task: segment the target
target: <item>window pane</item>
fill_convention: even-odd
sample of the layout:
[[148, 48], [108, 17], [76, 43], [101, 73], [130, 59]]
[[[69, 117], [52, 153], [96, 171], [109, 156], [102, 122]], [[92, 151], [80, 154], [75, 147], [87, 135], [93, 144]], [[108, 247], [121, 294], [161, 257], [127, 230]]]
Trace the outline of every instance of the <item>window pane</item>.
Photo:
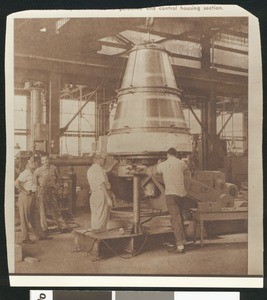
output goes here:
[[66, 113], [68, 114], [70, 113], [75, 114], [77, 112], [78, 108], [78, 102], [77, 100], [63, 99], [61, 101], [61, 112], [62, 114]]
[[95, 138], [93, 137], [82, 137], [82, 142], [81, 147], [82, 153], [92, 153], [92, 144], [95, 140]]
[[88, 115], [82, 115], [81, 122], [81, 130], [84, 131], [90, 132], [95, 131], [95, 129], [94, 116]]
[[[189, 109], [184, 109], [183, 113], [184, 113], [185, 118], [186, 122], [191, 134], [200, 134], [201, 132], [201, 128], [199, 124], [195, 118], [195, 117]], [[194, 109], [194, 112], [197, 116], [200, 121], [201, 119], [201, 111], [198, 109]]]
[[15, 119], [14, 122], [15, 129], [26, 129], [26, 111], [15, 111], [14, 116]]
[[[80, 124], [80, 129], [82, 134], [89, 132], [91, 133], [95, 131], [95, 102], [88, 102], [79, 115], [72, 121], [63, 137], [61, 137], [61, 154], [78, 155], [78, 144], [79, 136], [78, 138], [79, 122]], [[77, 113], [82, 106], [86, 103], [85, 101], [79, 102], [79, 99], [61, 99], [61, 110], [60, 121], [61, 127], [65, 126]], [[94, 141], [94, 137], [81, 137], [81, 153], [90, 153], [92, 146], [92, 141]], [[69, 137], [68, 134], [74, 135]]]
[[60, 138], [61, 144], [61, 154], [78, 155], [78, 138], [76, 137], [70, 137], [64, 136]]
[[18, 146], [19, 145], [21, 149], [17, 150], [20, 151], [25, 151], [27, 150], [26, 143], [26, 135], [15, 135], [14, 138], [14, 147], [18, 142]]
[[15, 112], [14, 113], [14, 123], [15, 129], [26, 129], [26, 116], [27, 110], [26, 112], [27, 106], [27, 97], [25, 96], [15, 95], [14, 108]]
[[[68, 100], [62, 99], [61, 102], [61, 110], [60, 123], [61, 127], [63, 127], [68, 123], [78, 110], [78, 104], [77, 100]], [[68, 128], [68, 131], [74, 131], [78, 130], [78, 123], [77, 118], [72, 121]]]
[[[88, 102], [81, 112], [81, 130], [84, 131], [95, 131], [95, 102]], [[83, 105], [87, 102], [83, 101], [82, 100], [82, 105]]]
[[[83, 107], [82, 113], [85, 114], [90, 114], [95, 115], [95, 102], [90, 102], [92, 101], [88, 102], [84, 108]], [[82, 101], [82, 106], [85, 102], [86, 101]]]

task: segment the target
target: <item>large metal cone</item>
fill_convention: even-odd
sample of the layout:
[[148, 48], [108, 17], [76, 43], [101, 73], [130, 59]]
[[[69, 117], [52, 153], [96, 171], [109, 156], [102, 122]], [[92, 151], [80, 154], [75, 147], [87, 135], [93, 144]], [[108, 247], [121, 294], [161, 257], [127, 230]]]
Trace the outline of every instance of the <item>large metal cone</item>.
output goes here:
[[185, 120], [181, 104], [180, 95], [180, 91], [177, 87], [171, 64], [169, 59], [168, 52], [162, 47], [152, 43], [147, 44], [135, 46], [130, 52], [121, 88], [118, 92], [118, 101], [113, 125], [108, 140], [108, 153], [117, 156], [129, 156], [133, 157], [143, 155], [148, 156], [167, 151], [171, 147], [175, 147], [178, 151], [191, 152], [191, 138]]

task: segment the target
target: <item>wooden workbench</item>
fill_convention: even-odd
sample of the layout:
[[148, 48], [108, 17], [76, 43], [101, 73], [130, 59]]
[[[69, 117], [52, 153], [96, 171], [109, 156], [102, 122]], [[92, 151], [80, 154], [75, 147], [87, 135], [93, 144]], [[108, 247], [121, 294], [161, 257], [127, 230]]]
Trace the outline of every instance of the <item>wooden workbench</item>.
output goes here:
[[216, 221], [237, 220], [247, 220], [248, 218], [248, 212], [247, 207], [245, 208], [239, 207], [241, 208], [229, 209], [215, 212], [213, 211], [199, 211], [196, 209], [192, 209], [191, 211], [193, 216], [194, 224], [194, 243], [196, 240], [196, 234], [197, 224], [200, 223], [200, 237], [201, 247], [203, 247], [204, 241], [204, 222], [207, 221]]

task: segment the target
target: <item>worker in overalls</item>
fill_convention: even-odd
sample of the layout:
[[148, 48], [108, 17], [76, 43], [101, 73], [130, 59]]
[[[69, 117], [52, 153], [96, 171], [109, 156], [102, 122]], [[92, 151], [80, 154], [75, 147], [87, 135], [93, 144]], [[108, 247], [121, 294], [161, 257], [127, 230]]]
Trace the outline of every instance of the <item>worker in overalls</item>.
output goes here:
[[42, 225], [43, 230], [47, 230], [48, 228], [46, 216], [46, 207], [50, 210], [52, 217], [61, 233], [63, 233], [71, 231], [66, 224], [62, 217], [61, 213], [55, 194], [55, 187], [56, 183], [59, 178], [58, 172], [55, 166], [50, 164], [48, 155], [43, 155], [41, 158], [41, 162], [42, 166], [35, 170], [34, 176], [38, 187], [38, 193], [40, 209], [41, 227]]
[[102, 232], [107, 230], [107, 222], [108, 224], [110, 210], [113, 204], [111, 186], [107, 176], [107, 173], [111, 172], [114, 167], [117, 163], [116, 161], [107, 171], [103, 167], [106, 161], [106, 156], [103, 154], [99, 154], [95, 156], [94, 164], [88, 169], [87, 173], [87, 177], [91, 192], [90, 200], [91, 220], [91, 232]]
[[19, 191], [18, 203], [19, 207], [19, 211], [21, 227], [21, 232], [22, 242], [26, 244], [30, 244], [35, 243], [29, 237], [29, 224], [38, 240], [43, 240], [52, 239], [51, 237], [47, 237], [45, 232], [42, 229], [40, 223], [40, 215], [38, 207], [36, 200], [36, 195], [37, 187], [34, 180], [34, 173], [35, 165], [33, 157], [27, 161], [25, 170], [21, 172], [15, 182], [15, 186]]
[[184, 183], [184, 173], [187, 168], [185, 163], [181, 159], [177, 158], [177, 152], [175, 148], [170, 148], [167, 152], [167, 160], [158, 164], [157, 167], [157, 172], [163, 175], [163, 178], [165, 186], [165, 190], [166, 202], [171, 218], [171, 224], [173, 228], [175, 237], [176, 245], [172, 252], [183, 254], [186, 252], [184, 247], [186, 240], [182, 210], [186, 194], [186, 191]]

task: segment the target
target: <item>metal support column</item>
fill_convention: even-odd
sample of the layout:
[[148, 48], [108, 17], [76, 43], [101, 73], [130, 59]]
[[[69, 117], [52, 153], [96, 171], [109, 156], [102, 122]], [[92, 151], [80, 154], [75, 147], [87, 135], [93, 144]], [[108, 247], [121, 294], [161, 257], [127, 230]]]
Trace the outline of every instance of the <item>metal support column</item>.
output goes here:
[[[209, 97], [207, 97], [207, 99], [202, 102], [201, 114], [202, 130], [202, 166], [203, 170], [209, 169], [208, 168], [209, 155], [208, 134], [208, 109]], [[208, 73], [210, 72], [211, 62], [211, 39], [207, 30], [207, 29], [203, 28], [203, 33], [202, 37], [200, 41], [201, 47], [201, 69], [206, 71]]]
[[[202, 132], [202, 155], [203, 169], [212, 170], [216, 170], [218, 165], [217, 163], [216, 152], [218, 142], [217, 141], [217, 118], [216, 111], [217, 113], [216, 92], [216, 86], [211, 85], [209, 94], [207, 96], [207, 100], [203, 101], [202, 108], [202, 125], [203, 123]], [[213, 33], [206, 28], [203, 35], [201, 39], [202, 54], [201, 61], [201, 68], [207, 72], [210, 78], [216, 77], [217, 73], [216, 69], [213, 68], [214, 56], [214, 52], [212, 51], [212, 47]]]
[[31, 130], [31, 99], [30, 94], [26, 96], [26, 149], [29, 150], [33, 150], [32, 147]]
[[246, 112], [243, 112], [242, 124], [243, 134], [243, 150], [246, 151], [247, 151], [248, 147], [248, 111], [244, 111]]
[[217, 125], [217, 110], [216, 93], [215, 88], [212, 88], [209, 95], [208, 108], [207, 116], [208, 118], [207, 122], [208, 130], [208, 157], [209, 157], [207, 165], [207, 169], [210, 170], [217, 170], [218, 166], [218, 152]]
[[212, 89], [206, 101], [203, 101], [202, 106], [201, 115], [203, 128], [202, 126], [202, 166], [204, 170], [216, 170], [218, 167], [218, 157], [217, 148], [218, 144], [217, 131], [217, 118], [216, 111], [217, 113], [216, 93], [214, 89]]
[[97, 93], [95, 93], [95, 140], [97, 143], [99, 136], [99, 123], [98, 108], [98, 100]]
[[36, 87], [31, 89], [31, 146], [32, 149], [35, 153], [36, 147], [36, 140], [40, 140], [41, 139], [40, 134], [37, 134], [38, 130], [36, 126], [43, 124], [44, 124], [44, 117], [43, 106], [41, 98], [42, 91], [40, 88]]
[[133, 178], [133, 223], [134, 225], [133, 230], [135, 234], [138, 234], [140, 229], [140, 209], [139, 194], [139, 190], [140, 178], [138, 175], [134, 175]]
[[204, 33], [205, 32], [201, 38], [200, 42], [201, 46], [201, 68], [204, 70], [208, 70], [209, 72], [211, 65], [211, 50], [212, 46], [211, 39], [211, 34], [208, 30], [208, 29], [203, 28]]
[[48, 149], [51, 154], [59, 154], [60, 152], [60, 86], [60, 80], [61, 82], [60, 74], [52, 71], [50, 74], [49, 91], [49, 105], [48, 109], [49, 127], [49, 144]]
[[82, 142], [81, 125], [81, 120], [82, 114], [81, 110], [82, 104], [82, 86], [79, 86], [79, 96], [78, 105], [78, 109], [80, 112], [78, 116], [78, 155], [81, 156], [82, 152]]
[[208, 143], [208, 127], [207, 123], [208, 119], [207, 113], [208, 115], [208, 101], [206, 100], [204, 101], [202, 101], [201, 114], [202, 132], [201, 131], [202, 141], [202, 155], [201, 159], [202, 163], [202, 168], [203, 170], [207, 170], [208, 168], [208, 161], [209, 157], [208, 154], [209, 150]]

